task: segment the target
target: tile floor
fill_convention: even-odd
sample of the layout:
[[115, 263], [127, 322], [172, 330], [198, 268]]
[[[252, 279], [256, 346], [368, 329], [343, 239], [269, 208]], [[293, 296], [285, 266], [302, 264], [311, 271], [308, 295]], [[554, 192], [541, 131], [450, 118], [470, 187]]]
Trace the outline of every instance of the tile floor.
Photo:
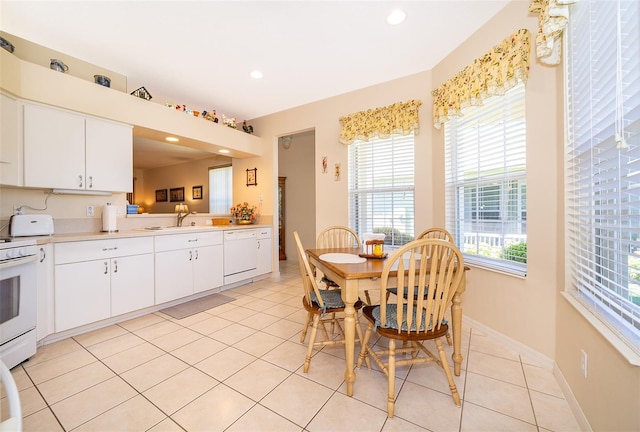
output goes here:
[[[300, 305], [301, 293], [297, 263], [282, 262], [280, 278], [260, 281], [224, 292], [237, 300], [178, 321], [158, 312], [44, 346], [29, 361], [12, 369], [21, 397], [25, 431], [383, 431], [578, 431], [579, 427], [551, 372], [519, 356], [474, 329], [465, 328], [463, 342], [463, 372], [455, 381], [463, 399], [462, 408], [454, 406], [443, 374], [434, 363], [406, 368], [397, 374], [396, 416], [389, 420], [386, 414], [386, 376], [379, 370], [358, 369], [353, 398], [345, 396], [343, 347], [325, 347], [314, 355], [309, 373], [302, 372], [306, 347], [298, 341], [305, 314]], [[2, 411], [6, 416], [7, 402], [3, 392]]]

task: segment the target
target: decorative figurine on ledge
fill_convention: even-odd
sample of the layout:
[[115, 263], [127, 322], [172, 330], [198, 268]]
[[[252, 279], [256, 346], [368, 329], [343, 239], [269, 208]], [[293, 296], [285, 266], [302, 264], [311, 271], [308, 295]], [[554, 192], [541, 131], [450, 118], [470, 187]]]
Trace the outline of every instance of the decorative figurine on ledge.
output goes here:
[[223, 113], [223, 124], [231, 128], [236, 129], [237, 129], [236, 119], [234, 118], [227, 118]]
[[246, 119], [245, 121], [244, 119], [242, 126], [243, 131], [250, 134], [253, 134], [253, 128], [251, 125], [247, 125]]

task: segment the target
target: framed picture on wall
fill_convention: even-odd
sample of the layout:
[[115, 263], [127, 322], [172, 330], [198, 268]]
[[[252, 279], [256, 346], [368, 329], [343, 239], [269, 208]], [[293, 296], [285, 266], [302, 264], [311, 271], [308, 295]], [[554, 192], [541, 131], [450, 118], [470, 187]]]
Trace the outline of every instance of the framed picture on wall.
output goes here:
[[184, 201], [184, 187], [180, 187], [178, 188], [171, 188], [170, 191], [170, 202], [180, 202]]
[[193, 186], [192, 189], [192, 199], [195, 200], [201, 200], [202, 198], [203, 186], [201, 185], [199, 186]]
[[255, 169], [247, 169], [246, 172], [247, 177], [247, 181], [246, 185], [249, 186], [253, 185], [257, 187], [257, 168], [253, 168]]
[[166, 189], [155, 190], [156, 202], [166, 202], [167, 200], [167, 189]]

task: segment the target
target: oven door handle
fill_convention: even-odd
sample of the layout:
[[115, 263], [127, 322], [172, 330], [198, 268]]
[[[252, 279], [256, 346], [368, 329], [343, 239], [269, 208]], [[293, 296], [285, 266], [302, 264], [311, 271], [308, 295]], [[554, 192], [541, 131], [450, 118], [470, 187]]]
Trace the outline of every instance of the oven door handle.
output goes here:
[[21, 265], [26, 264], [37, 261], [37, 255], [29, 255], [29, 256], [13, 259], [7, 260], [0, 262], [0, 269], [3, 270], [15, 267]]

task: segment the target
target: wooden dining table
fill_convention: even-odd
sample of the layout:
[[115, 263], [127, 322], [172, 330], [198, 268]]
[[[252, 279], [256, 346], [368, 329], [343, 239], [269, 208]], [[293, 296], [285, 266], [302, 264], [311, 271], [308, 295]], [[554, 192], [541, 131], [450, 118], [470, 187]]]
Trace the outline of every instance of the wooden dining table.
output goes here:
[[[358, 255], [363, 250], [356, 248], [331, 248], [327, 249], [307, 249], [306, 251], [311, 265], [335, 282], [341, 287], [341, 296], [345, 306], [345, 317], [344, 321], [346, 362], [345, 379], [347, 387], [347, 395], [352, 397], [355, 380], [354, 366], [355, 362], [355, 310], [354, 305], [359, 299], [361, 290], [380, 290], [380, 280], [386, 259], [371, 258], [359, 263], [338, 263], [325, 261], [320, 258], [323, 254], [334, 253], [342, 253]], [[463, 358], [461, 354], [462, 318], [461, 295], [466, 290], [466, 278], [463, 274], [462, 282], [453, 297], [451, 308], [451, 328], [453, 335], [453, 350], [452, 359], [454, 363], [454, 374], [460, 376], [461, 366]]]

